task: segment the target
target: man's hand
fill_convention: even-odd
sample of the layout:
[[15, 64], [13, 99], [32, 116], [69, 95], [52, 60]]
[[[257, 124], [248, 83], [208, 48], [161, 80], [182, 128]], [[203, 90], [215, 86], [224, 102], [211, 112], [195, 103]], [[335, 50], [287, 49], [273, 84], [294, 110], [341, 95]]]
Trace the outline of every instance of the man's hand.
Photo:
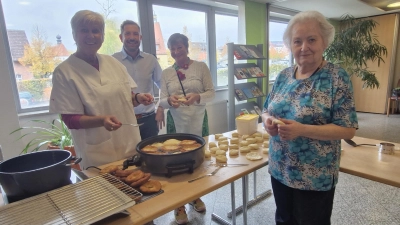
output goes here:
[[147, 93], [139, 93], [141, 94], [137, 94], [137, 99], [139, 104], [148, 105], [152, 104], [154, 102], [154, 98], [151, 94]]

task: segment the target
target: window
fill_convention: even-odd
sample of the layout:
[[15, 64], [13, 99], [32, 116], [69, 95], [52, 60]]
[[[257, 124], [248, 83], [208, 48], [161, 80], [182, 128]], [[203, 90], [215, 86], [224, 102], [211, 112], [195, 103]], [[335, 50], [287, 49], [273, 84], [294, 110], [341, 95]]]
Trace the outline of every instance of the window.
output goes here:
[[238, 16], [232, 16], [216, 14], [215, 18], [216, 30], [216, 49], [217, 57], [216, 55], [217, 61], [217, 86], [225, 86], [228, 84], [227, 51], [227, 47], [226, 43], [234, 42], [232, 43], [238, 43]]
[[[152, 54], [156, 54], [163, 69], [173, 64], [173, 60], [170, 56], [166, 43], [170, 35], [177, 32], [186, 34], [190, 40], [189, 58], [204, 62], [209, 66], [213, 79], [216, 88], [227, 84], [224, 60], [224, 42], [237, 42], [238, 7], [234, 5], [208, 2], [203, 5], [194, 0], [187, 1], [179, 0], [148, 0], [144, 1], [126, 0], [48, 0], [34, 1], [30, 0], [18, 1], [6, 0], [1, 2], [3, 10], [0, 15], [0, 23], [5, 25], [7, 32], [12, 63], [14, 71], [12, 75], [17, 91], [14, 95], [18, 96], [21, 92], [28, 92], [32, 97], [27, 104], [18, 103], [20, 112], [47, 110], [52, 86], [51, 79], [54, 68], [77, 50], [72, 35], [70, 24], [71, 17], [78, 11], [84, 9], [89, 9], [103, 14], [106, 19], [105, 41], [98, 53], [111, 54], [121, 50], [122, 46], [118, 36], [120, 32], [119, 27], [123, 20], [129, 19], [146, 24], [154, 20], [154, 30], [148, 28], [151, 26], [142, 26], [142, 50]], [[37, 13], [43, 10], [43, 5], [57, 6], [48, 8], [45, 13]], [[33, 57], [37, 55], [46, 55], [46, 57]], [[160, 33], [156, 34], [158, 28]]]
[[[163, 40], [163, 43], [155, 43], [162, 48], [158, 48], [157, 55], [160, 58], [159, 62], [162, 69], [172, 66], [174, 62], [167, 47], [168, 38], [175, 33], [181, 33], [188, 37], [189, 41], [189, 57], [194, 60], [204, 62], [209, 65], [209, 62], [207, 48], [208, 44], [207, 41], [206, 18], [206, 14], [203, 12], [188, 10], [156, 5], [153, 5], [154, 23], [155, 34], [161, 35], [161, 37], [155, 37], [155, 40]], [[179, 14], [179, 19], [175, 16]]]
[[[122, 44], [118, 36], [120, 32], [119, 26], [123, 20], [130, 19], [138, 21], [137, 10], [137, 6], [135, 1], [118, 0], [48, 0], [34, 1], [30, 0], [22, 1], [18, 1], [6, 0], [1, 2], [3, 10], [4, 17], [15, 76], [16, 85], [20, 99], [21, 112], [45, 108], [48, 106], [52, 86], [51, 81], [52, 72], [56, 66], [64, 60], [68, 58], [71, 53], [75, 52], [76, 48], [72, 35], [70, 23], [71, 18], [78, 10], [89, 9], [104, 14], [106, 23], [105, 36], [105, 40], [99, 53], [110, 54], [121, 50]], [[54, 7], [50, 7], [46, 9], [46, 13], [40, 13], [45, 5]]]
[[269, 80], [274, 81], [279, 73], [284, 69], [293, 65], [293, 57], [290, 51], [283, 43], [283, 35], [289, 21], [292, 17], [298, 13], [298, 12], [290, 10], [269, 5], [268, 8], [270, 15], [268, 22], [269, 22], [269, 59], [268, 63], [269, 71]]
[[289, 49], [287, 49], [283, 43], [283, 34], [287, 26], [287, 23], [269, 22], [269, 41], [270, 39], [269, 48], [269, 80], [275, 80], [278, 74], [284, 69], [291, 65], [291, 54]]

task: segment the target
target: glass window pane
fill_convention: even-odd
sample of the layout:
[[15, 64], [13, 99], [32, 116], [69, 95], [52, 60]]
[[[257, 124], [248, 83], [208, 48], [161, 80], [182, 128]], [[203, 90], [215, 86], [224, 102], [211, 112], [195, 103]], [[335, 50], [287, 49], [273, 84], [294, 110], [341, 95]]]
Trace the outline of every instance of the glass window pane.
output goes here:
[[215, 14], [216, 31], [216, 35], [217, 57], [216, 55], [217, 61], [217, 86], [225, 86], [228, 84], [227, 51], [227, 47], [226, 43], [232, 42], [234, 43], [238, 43], [238, 16], [231, 16]]
[[[154, 24], [156, 45], [157, 55], [160, 65], [164, 69], [174, 64], [174, 61], [167, 46], [168, 37], [175, 33], [181, 33], [187, 36], [189, 40], [189, 57], [194, 60], [205, 62], [208, 66], [208, 55], [207, 48], [208, 50], [206, 23], [206, 14], [203, 12], [181, 9], [156, 5], [153, 5], [154, 19]], [[179, 15], [179, 19], [177, 19], [177, 15]]]
[[[44, 106], [48, 106], [50, 93], [52, 87], [51, 80], [52, 72], [57, 65], [77, 50], [72, 36], [72, 32], [70, 24], [71, 17], [79, 10], [88, 9], [98, 12], [105, 16], [106, 20], [105, 39], [99, 53], [110, 54], [121, 50], [122, 44], [118, 36], [120, 32], [119, 27], [123, 20], [130, 19], [138, 22], [137, 6], [135, 1], [117, 0], [57, 0], [23, 1], [6, 0], [1, 2], [3, 8], [7, 32], [15, 75], [18, 90], [22, 109]], [[44, 11], [43, 13], [44, 6], [56, 6]]]
[[269, 41], [270, 39], [269, 48], [269, 80], [275, 80], [278, 74], [285, 68], [290, 67], [290, 56], [291, 58], [290, 50], [286, 48], [283, 42], [283, 34], [288, 24], [283, 23], [271, 22], [269, 24]]

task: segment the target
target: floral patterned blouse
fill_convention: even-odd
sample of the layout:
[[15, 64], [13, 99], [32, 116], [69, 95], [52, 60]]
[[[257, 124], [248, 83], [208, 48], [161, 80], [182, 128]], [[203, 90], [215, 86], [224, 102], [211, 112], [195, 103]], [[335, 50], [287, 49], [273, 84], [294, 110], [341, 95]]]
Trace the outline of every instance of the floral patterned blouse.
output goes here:
[[[358, 128], [358, 122], [355, 108], [352, 83], [348, 74], [344, 69], [329, 62], [311, 77], [301, 80], [294, 79], [294, 71], [295, 67], [290, 67], [282, 71], [278, 76], [264, 104], [264, 109], [273, 117], [294, 120], [300, 123], [314, 125], [333, 124], [344, 127], [353, 128]], [[269, 173], [276, 179], [287, 186], [297, 189], [304, 190], [325, 191], [329, 190], [337, 184], [341, 150], [341, 140], [324, 141], [303, 137], [299, 137], [289, 141], [281, 141], [278, 135], [270, 138], [269, 159]]]

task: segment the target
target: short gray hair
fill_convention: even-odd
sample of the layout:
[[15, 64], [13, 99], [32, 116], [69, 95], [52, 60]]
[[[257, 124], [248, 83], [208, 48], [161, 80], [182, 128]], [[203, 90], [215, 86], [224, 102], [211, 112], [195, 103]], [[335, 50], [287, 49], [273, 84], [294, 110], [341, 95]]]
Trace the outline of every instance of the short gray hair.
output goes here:
[[131, 20], [127, 20], [123, 21], [123, 22], [120, 27], [121, 33], [122, 34], [124, 30], [124, 26], [127, 25], [135, 25], [139, 28], [139, 32], [141, 29], [139, 25], [137, 25], [139, 24]]
[[77, 12], [76, 12], [74, 16], [72, 17], [71, 22], [71, 26], [73, 35], [75, 36], [75, 34], [79, 26], [83, 24], [99, 23], [100, 24], [102, 29], [102, 33], [104, 34], [105, 24], [103, 16], [100, 14], [99, 13], [88, 10], [81, 10]]
[[319, 12], [315, 11], [304, 11], [297, 14], [290, 20], [288, 25], [284, 33], [283, 38], [284, 43], [287, 48], [291, 49], [292, 30], [294, 25], [298, 23], [307, 22], [305, 21], [311, 20], [315, 21], [318, 23], [324, 43], [327, 47], [328, 46], [333, 42], [335, 34], [335, 29], [333, 25], [329, 23], [325, 17]]

